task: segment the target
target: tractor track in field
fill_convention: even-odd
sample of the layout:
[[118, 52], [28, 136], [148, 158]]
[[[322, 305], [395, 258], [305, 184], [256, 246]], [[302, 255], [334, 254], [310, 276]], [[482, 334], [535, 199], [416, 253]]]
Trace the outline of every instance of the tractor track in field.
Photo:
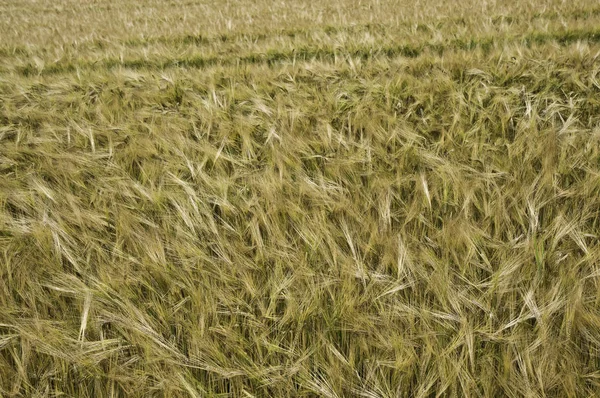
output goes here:
[[455, 39], [446, 43], [423, 43], [415, 45], [397, 43], [349, 48], [342, 46], [301, 47], [289, 50], [268, 49], [264, 51], [238, 55], [231, 53], [213, 56], [204, 56], [200, 54], [177, 58], [168, 57], [155, 59], [135, 58], [131, 59], [109, 58], [91, 62], [66, 62], [60, 61], [42, 66], [30, 63], [12, 68], [12, 72], [22, 76], [54, 75], [86, 70], [102, 70], [118, 68], [124, 68], [138, 70], [180, 68], [202, 69], [217, 66], [265, 65], [270, 67], [286, 63], [314, 61], [321, 62], [329, 62], [347, 59], [371, 60], [401, 57], [416, 58], [424, 54], [430, 54], [439, 56], [451, 51], [481, 51], [486, 54], [496, 47], [517, 44], [527, 47], [554, 43], [560, 46], [566, 46], [577, 42], [600, 43], [600, 29], [589, 29], [587, 30], [572, 30], [545, 33], [537, 32], [510, 37], [488, 37], [465, 39]]

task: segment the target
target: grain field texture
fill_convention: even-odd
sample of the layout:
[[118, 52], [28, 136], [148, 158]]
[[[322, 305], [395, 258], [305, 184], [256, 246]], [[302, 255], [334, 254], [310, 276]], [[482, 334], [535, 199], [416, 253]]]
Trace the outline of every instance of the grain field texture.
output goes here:
[[0, 397], [600, 397], [600, 5], [594, 1], [356, 0], [168, 0], [4, 0], [0, 5]]

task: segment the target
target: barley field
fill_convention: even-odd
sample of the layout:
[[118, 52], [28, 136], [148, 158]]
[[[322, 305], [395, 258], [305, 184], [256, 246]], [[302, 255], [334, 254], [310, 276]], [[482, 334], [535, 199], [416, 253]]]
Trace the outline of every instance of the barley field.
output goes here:
[[3, 0], [0, 9], [0, 397], [600, 397], [600, 4], [588, 0], [447, 0], [222, 0]]

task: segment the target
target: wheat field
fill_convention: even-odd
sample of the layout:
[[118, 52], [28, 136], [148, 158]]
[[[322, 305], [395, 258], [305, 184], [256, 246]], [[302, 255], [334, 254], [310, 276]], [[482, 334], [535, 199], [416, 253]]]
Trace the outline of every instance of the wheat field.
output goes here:
[[600, 5], [593, 1], [357, 0], [169, 0], [4, 0], [0, 8], [0, 397], [600, 397]]

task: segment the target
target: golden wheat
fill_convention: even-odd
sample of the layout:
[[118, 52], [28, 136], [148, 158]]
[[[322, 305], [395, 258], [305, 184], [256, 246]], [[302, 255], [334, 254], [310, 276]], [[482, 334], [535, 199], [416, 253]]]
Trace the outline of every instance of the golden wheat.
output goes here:
[[600, 397], [600, 7], [589, 1], [349, 1], [134, 1], [9, 1], [0, 4], [0, 383], [0, 397], [282, 397], [286, 396], [325, 397]]

